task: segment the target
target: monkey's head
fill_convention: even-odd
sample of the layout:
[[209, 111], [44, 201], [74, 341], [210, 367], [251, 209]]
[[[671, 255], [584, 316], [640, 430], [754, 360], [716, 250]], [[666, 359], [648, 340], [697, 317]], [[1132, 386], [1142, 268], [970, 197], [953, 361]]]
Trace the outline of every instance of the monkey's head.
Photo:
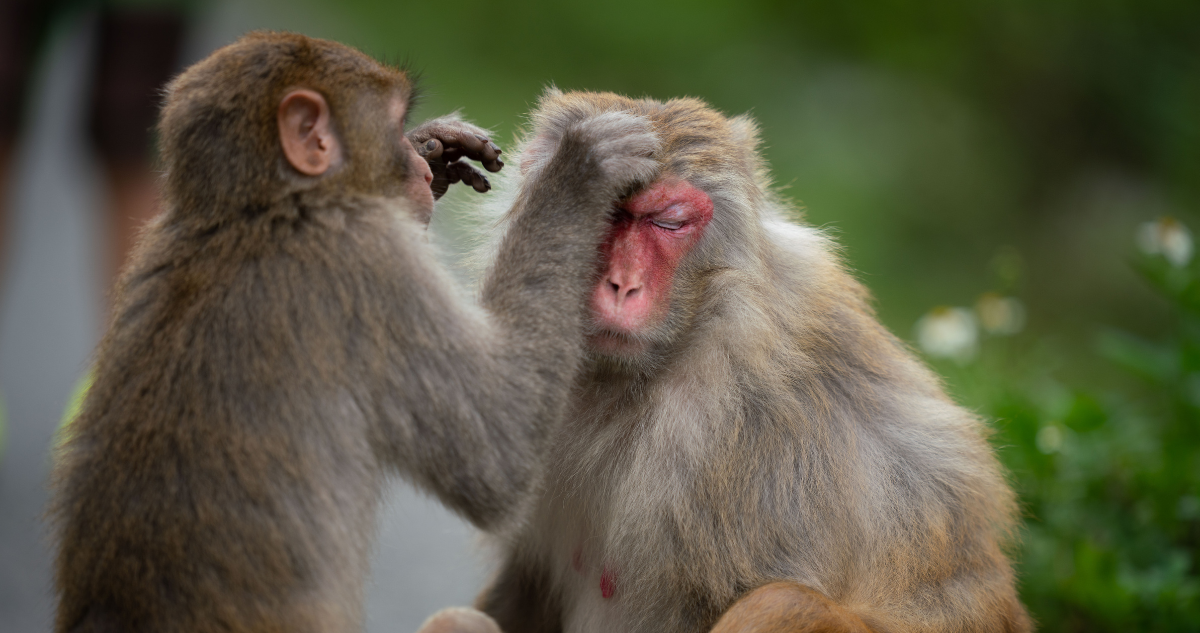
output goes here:
[[427, 221], [432, 209], [429, 168], [404, 136], [404, 123], [413, 100], [413, 87], [405, 71], [388, 67], [345, 45], [291, 33], [253, 32], [194, 65], [169, 84], [159, 126], [163, 159], [167, 172], [164, 192], [172, 212], [189, 215], [183, 219], [211, 225], [267, 212], [288, 199], [302, 206], [306, 200], [351, 195], [407, 198], [414, 214]]
[[[756, 259], [756, 245], [763, 230], [758, 209], [767, 189], [766, 172], [757, 153], [758, 137], [756, 124], [747, 116], [728, 118], [696, 99], [684, 98], [661, 102], [648, 99], [632, 99], [609, 93], [563, 93], [552, 89], [543, 97], [533, 117], [535, 130], [555, 130], [587, 117], [615, 110], [648, 118], [662, 143], [655, 157], [664, 167], [657, 179], [613, 203], [618, 207], [609, 238], [603, 246], [599, 275], [589, 297], [593, 327], [588, 344], [595, 354], [628, 366], [641, 366], [685, 340], [706, 311], [716, 309], [708, 302], [710, 286], [720, 272], [743, 270]], [[539, 140], [536, 136], [529, 146], [536, 155]]]

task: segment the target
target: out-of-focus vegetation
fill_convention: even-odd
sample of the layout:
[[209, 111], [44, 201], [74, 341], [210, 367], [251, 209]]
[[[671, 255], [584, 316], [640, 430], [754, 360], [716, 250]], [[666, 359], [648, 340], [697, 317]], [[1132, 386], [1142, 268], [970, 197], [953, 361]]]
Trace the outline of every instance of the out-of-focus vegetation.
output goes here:
[[1007, 256], [1028, 271], [1019, 292], [1029, 306], [1029, 327], [1054, 333], [1078, 350], [1088, 347], [1096, 318], [1144, 332], [1167, 325], [1167, 306], [1144, 289], [1122, 258], [1137, 223], [1165, 214], [1186, 219], [1200, 204], [1200, 5], [1193, 1], [1093, 2], [1007, 0], [899, 2], [892, 0], [842, 2], [630, 0], [586, 3], [528, 2], [395, 3], [372, 0], [306, 1], [321, 15], [317, 30], [386, 58], [410, 61], [425, 74], [427, 116], [463, 107], [465, 114], [508, 138], [545, 85], [658, 97], [694, 95], [729, 113], [751, 112], [762, 125], [766, 154], [778, 183], [801, 205], [809, 222], [831, 228], [847, 248], [848, 260], [875, 294], [882, 319], [903, 336], [933, 304], [971, 304], [991, 278], [994, 259]]
[[[1143, 253], [1131, 262], [1148, 284], [1171, 303], [1171, 326], [1149, 338], [1114, 329], [1098, 329], [1095, 353], [1073, 359], [1047, 338], [1016, 339], [984, 335], [978, 357], [964, 358], [966, 344], [954, 349], [930, 348], [949, 360], [937, 362], [962, 401], [976, 404], [983, 415], [996, 422], [994, 442], [1010, 471], [1027, 515], [1019, 554], [1023, 599], [1048, 631], [1200, 631], [1200, 576], [1197, 556], [1200, 544], [1200, 268], [1192, 258], [1191, 235], [1175, 220], [1166, 218], [1143, 226]], [[1126, 390], [1112, 390], [1096, 383], [1061, 381], [1058, 370], [1070, 362], [1097, 362], [1136, 379]], [[944, 342], [962, 341], [969, 337], [955, 331], [939, 339]], [[957, 326], [937, 312], [948, 330]]]
[[1194, 227], [1200, 207], [1200, 4], [1192, 0], [1008, 0], [899, 2], [681, 1], [391, 3], [369, 0], [305, 1], [300, 4], [316, 17], [307, 32], [350, 42], [379, 57], [410, 61], [425, 74], [427, 116], [463, 107], [465, 115], [509, 138], [545, 84], [657, 97], [698, 96], [728, 113], [752, 112], [762, 126], [766, 154], [778, 183], [802, 206], [807, 221], [830, 228], [845, 246], [847, 259], [874, 293], [884, 323], [929, 351], [959, 400], [995, 422], [995, 441], [1021, 495], [1027, 517], [1018, 558], [1023, 597], [1046, 631], [1200, 630], [1200, 448], [1200, 274], [1194, 262], [1168, 250], [1134, 256], [1139, 226], [1167, 215]]

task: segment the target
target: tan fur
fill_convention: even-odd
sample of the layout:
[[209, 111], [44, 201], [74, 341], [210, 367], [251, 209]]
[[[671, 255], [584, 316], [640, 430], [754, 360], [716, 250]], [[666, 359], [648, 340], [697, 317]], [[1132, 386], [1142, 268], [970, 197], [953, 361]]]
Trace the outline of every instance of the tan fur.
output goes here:
[[[149, 227], [118, 287], [113, 323], [98, 352], [95, 379], [55, 466], [50, 516], [55, 533], [58, 633], [323, 633], [361, 628], [363, 592], [378, 500], [388, 474], [402, 474], [480, 527], [500, 529], [526, 491], [549, 430], [560, 417], [581, 359], [582, 303], [611, 214], [608, 199], [653, 173], [655, 140], [644, 121], [609, 115], [606, 125], [565, 129], [552, 163], [515, 206], [511, 226], [481, 292], [481, 306], [467, 301], [440, 267], [404, 194], [411, 173], [395, 104], [411, 93], [406, 75], [339, 44], [283, 33], [254, 33], [194, 66], [171, 83], [159, 127], [165, 165], [165, 213]], [[328, 101], [345, 160], [321, 176], [303, 176], [284, 161], [276, 117], [282, 94], [296, 87], [314, 90]]]
[[[694, 99], [636, 100], [609, 94], [548, 92], [534, 114], [522, 164], [539, 165], [542, 142], [571, 120], [615, 111], [648, 118], [661, 140], [662, 177], [680, 176], [709, 195], [716, 207], [705, 234], [676, 270], [668, 320], [644, 335], [649, 349], [636, 358], [591, 357], [578, 383], [567, 417], [545, 456], [543, 480], [521, 527], [501, 535], [506, 558], [493, 587], [478, 602], [507, 631], [703, 631], [753, 589], [779, 581], [796, 583], [879, 631], [1022, 631], [1030, 629], [1003, 547], [1012, 532], [1015, 500], [986, 441], [984, 424], [948, 399], [935, 376], [877, 322], [863, 287], [844, 269], [831, 239], [816, 229], [787, 220], [795, 213], [772, 191], [749, 117], [727, 118]], [[600, 588], [606, 573], [616, 576], [615, 593], [606, 598]]]
[[816, 591], [796, 583], [775, 582], [756, 589], [741, 599], [725, 613], [712, 629], [712, 633], [869, 633], [867, 626], [858, 618]]

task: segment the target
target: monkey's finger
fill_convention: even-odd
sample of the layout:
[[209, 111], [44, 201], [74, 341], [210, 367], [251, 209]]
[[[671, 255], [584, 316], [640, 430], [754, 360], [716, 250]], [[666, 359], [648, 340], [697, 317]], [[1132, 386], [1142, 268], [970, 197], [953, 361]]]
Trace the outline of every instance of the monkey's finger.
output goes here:
[[495, 161], [503, 151], [487, 137], [481, 134], [457, 130], [454, 136], [455, 141], [449, 144], [456, 145], [462, 155], [469, 159], [486, 163]]
[[498, 172], [502, 169], [504, 165], [503, 161], [498, 158], [492, 160], [488, 160], [482, 161], [483, 167], [488, 171], [493, 173]]
[[448, 145], [441, 155], [440, 160], [447, 163], [454, 163], [467, 154], [461, 148], [454, 145]]
[[448, 165], [447, 169], [448, 173], [454, 173], [455, 177], [465, 184], [472, 186], [478, 192], [485, 193], [491, 189], [490, 184], [485, 175], [466, 162], [458, 162]]
[[455, 132], [456, 144], [463, 149], [464, 153], [468, 156], [481, 155], [486, 148], [488, 141], [487, 137], [464, 130]]
[[416, 149], [419, 155], [427, 161], [432, 161], [437, 160], [442, 157], [445, 148], [439, 140], [432, 138], [424, 142], [417, 145]]
[[447, 191], [451, 183], [448, 180], [444, 163], [435, 161], [428, 163], [433, 176], [430, 186], [432, 192], [435, 200], [440, 199]]
[[[470, 159], [479, 161], [485, 165], [485, 169], [488, 165], [494, 164], [502, 153], [501, 148], [487, 138], [477, 134], [473, 136], [481, 143], [481, 147], [477, 150], [473, 149], [466, 154]], [[489, 171], [493, 171], [489, 167]]]
[[480, 142], [482, 146], [478, 151], [478, 156], [470, 156], [475, 160], [486, 163], [496, 160], [502, 152], [500, 147], [486, 137], [478, 134], [473, 134], [474, 138]]

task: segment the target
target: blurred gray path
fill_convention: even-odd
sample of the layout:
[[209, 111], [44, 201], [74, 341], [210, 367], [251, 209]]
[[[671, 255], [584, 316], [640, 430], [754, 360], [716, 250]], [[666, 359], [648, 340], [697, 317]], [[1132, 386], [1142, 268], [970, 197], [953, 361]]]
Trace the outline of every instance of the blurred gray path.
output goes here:
[[[100, 246], [102, 185], [83, 135], [83, 103], [88, 90], [87, 63], [92, 30], [86, 16], [62, 34], [44, 63], [32, 108], [35, 116], [18, 152], [8, 204], [10, 221], [7, 272], [0, 294], [0, 394], [8, 414], [8, 442], [0, 461], [0, 633], [35, 633], [49, 630], [52, 620], [50, 557], [40, 516], [45, 501], [50, 441], [76, 380], [84, 373], [99, 333], [101, 257]], [[406, 485], [397, 483], [381, 516], [379, 541], [367, 606], [367, 631], [413, 632], [428, 614], [445, 605], [469, 604], [487, 574], [470, 527]], [[255, 23], [232, 9], [212, 15], [195, 36], [193, 59], [251, 27], [288, 25]]]

